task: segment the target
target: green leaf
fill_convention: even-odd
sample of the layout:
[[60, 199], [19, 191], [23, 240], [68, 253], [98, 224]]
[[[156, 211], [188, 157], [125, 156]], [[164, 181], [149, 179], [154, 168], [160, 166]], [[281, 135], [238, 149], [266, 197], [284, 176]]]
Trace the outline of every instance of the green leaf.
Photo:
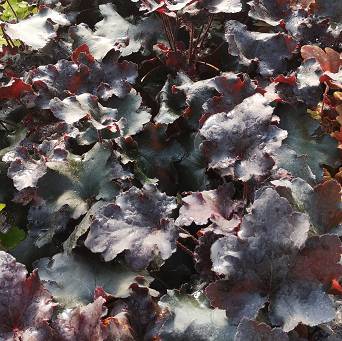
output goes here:
[[0, 248], [7, 250], [11, 249], [17, 246], [21, 241], [25, 239], [25, 232], [17, 227], [13, 226], [7, 233], [0, 233]]
[[[118, 298], [125, 298], [129, 296], [131, 284], [136, 282], [136, 277], [140, 278], [144, 275], [143, 286], [148, 285], [152, 282], [153, 278], [148, 275], [146, 271], [135, 272], [118, 263], [105, 263], [86, 254], [76, 253], [68, 254], [59, 253], [50, 258], [43, 258], [34, 264], [38, 269], [40, 278], [48, 289], [59, 303], [68, 307], [72, 307], [92, 302], [94, 292], [97, 287], [101, 287], [110, 294]], [[156, 294], [155, 290], [150, 292]]]
[[[328, 135], [320, 132], [320, 123], [316, 120], [312, 119], [310, 115], [307, 113], [304, 105], [298, 105], [295, 107], [289, 105], [285, 105], [280, 107], [278, 112], [274, 113], [280, 117], [280, 128], [284, 129], [288, 131], [288, 135], [283, 144], [288, 148], [294, 150], [298, 157], [305, 156], [308, 165], [315, 176], [317, 181], [321, 180], [323, 173], [322, 165], [328, 165], [334, 167], [338, 166], [339, 162], [339, 153], [337, 147], [337, 141], [333, 139]], [[280, 157], [277, 163], [279, 167], [292, 171], [291, 163], [290, 165], [286, 159], [282, 161]], [[296, 172], [295, 176], [301, 176], [303, 175]]]
[[166, 127], [149, 123], [144, 126], [144, 131], [134, 138], [136, 144], [124, 142], [123, 147], [126, 160], [132, 161], [136, 163], [138, 172], [137, 177], [144, 183], [148, 182], [155, 178], [158, 179], [160, 188], [163, 192], [172, 192], [172, 189], [175, 190], [175, 186], [177, 182], [176, 177], [177, 176], [174, 165], [178, 162], [181, 161], [185, 154], [185, 152], [183, 148], [177, 140], [168, 140], [166, 132]]
[[72, 216], [75, 220], [87, 212], [89, 201], [102, 198], [110, 200], [116, 195], [115, 188], [111, 181], [114, 177], [112, 173], [112, 165], [115, 161], [111, 159], [111, 153], [109, 149], [103, 145], [97, 144], [82, 157], [70, 154], [67, 161], [62, 161], [48, 162], [47, 164], [49, 171], [39, 182], [39, 194], [48, 202], [52, 204], [54, 211], [58, 211], [63, 205], [69, 205], [72, 212]]
[[4, 208], [5, 210], [6, 204], [0, 203], [0, 213]]
[[[11, 6], [11, 7], [10, 7], [8, 2], [4, 1], [1, 6], [2, 6], [3, 10], [1, 15], [0, 18], [2, 21], [11, 21], [16, 19], [16, 17], [20, 20], [24, 19], [30, 15], [38, 12], [37, 8], [35, 6], [29, 5], [26, 1], [18, 0], [11, 0], [9, 1]], [[12, 6], [13, 9], [16, 14], [16, 16], [14, 14], [11, 8]]]
[[109, 147], [104, 144], [95, 144], [93, 148], [81, 157], [70, 153], [66, 161], [55, 161], [47, 163], [49, 171], [39, 180], [38, 187], [38, 193], [44, 200], [44, 204], [31, 207], [29, 213], [29, 220], [34, 227], [38, 228], [43, 232], [37, 241], [37, 245], [41, 246], [51, 241], [56, 232], [64, 230], [67, 224], [70, 219], [77, 219], [86, 214], [92, 204], [98, 200], [111, 200], [117, 195], [119, 188], [114, 180], [126, 179], [130, 175], [123, 170], [122, 166], [113, 155]]

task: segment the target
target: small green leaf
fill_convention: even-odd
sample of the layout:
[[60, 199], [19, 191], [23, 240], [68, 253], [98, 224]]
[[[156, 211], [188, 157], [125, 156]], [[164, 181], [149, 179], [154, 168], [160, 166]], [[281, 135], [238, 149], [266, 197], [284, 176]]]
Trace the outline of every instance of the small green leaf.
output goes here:
[[[24, 19], [30, 15], [31, 14], [37, 13], [37, 8], [34, 6], [29, 5], [26, 1], [18, 0], [9, 0], [11, 7], [9, 5], [7, 1], [4, 1], [1, 6], [2, 6], [3, 10], [1, 14], [0, 19], [4, 21], [10, 21], [15, 20], [17, 15], [19, 20]], [[13, 11], [15, 12], [16, 16], [14, 15]], [[13, 9], [13, 10], [12, 11], [11, 6]]]
[[7, 250], [12, 249], [16, 246], [23, 240], [25, 239], [25, 232], [17, 227], [13, 227], [6, 233], [0, 233], [0, 248], [2, 248]]
[[0, 212], [5, 209], [6, 205], [7, 204], [1, 203], [0, 204]]

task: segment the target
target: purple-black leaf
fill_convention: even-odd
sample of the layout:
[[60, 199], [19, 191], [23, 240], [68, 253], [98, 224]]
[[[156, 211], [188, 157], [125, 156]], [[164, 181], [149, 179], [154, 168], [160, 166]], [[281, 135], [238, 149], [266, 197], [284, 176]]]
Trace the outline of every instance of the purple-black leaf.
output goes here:
[[162, 297], [159, 304], [163, 308], [169, 312], [159, 332], [160, 337], [164, 340], [168, 341], [175, 340], [179, 341], [195, 339], [201, 341], [222, 341], [232, 339], [235, 332], [235, 327], [230, 325], [224, 313], [224, 311], [216, 309], [213, 310], [206, 306], [206, 302], [200, 298], [195, 298], [189, 295], [185, 295], [178, 292], [169, 290], [166, 296]]
[[238, 57], [241, 63], [247, 66], [255, 59], [258, 63], [258, 70], [261, 75], [265, 77], [273, 76], [279, 73], [287, 71], [287, 65], [286, 61], [291, 58], [296, 46], [295, 41], [288, 35], [281, 33], [266, 33], [252, 32], [247, 30], [247, 26], [237, 21], [231, 20], [226, 23], [225, 37], [229, 45], [229, 53]]
[[90, 230], [87, 237], [85, 244], [92, 252], [101, 253], [106, 262], [116, 258], [119, 253], [125, 251], [125, 258], [128, 264], [134, 269], [142, 269], [147, 267], [151, 261], [160, 264], [171, 256], [175, 251], [176, 241], [178, 233], [171, 217], [172, 212], [177, 206], [174, 199], [160, 192], [153, 186], [148, 186], [140, 190], [133, 187], [117, 196], [115, 202], [107, 205], [94, 214], [94, 219], [90, 226]]
[[54, 335], [56, 340], [65, 341], [73, 341], [80, 340], [89, 341], [93, 340], [100, 341], [105, 341], [105, 327], [102, 323], [101, 318], [107, 309], [104, 307], [105, 299], [99, 296], [94, 302], [87, 305], [88, 306], [74, 308], [73, 310], [68, 309], [58, 315], [56, 319], [53, 323]]
[[253, 319], [268, 300], [272, 298], [273, 291], [277, 291], [279, 285], [286, 277], [300, 249], [305, 242], [309, 228], [308, 216], [294, 211], [286, 199], [280, 197], [274, 189], [265, 189], [254, 203], [249, 213], [243, 218], [238, 236], [229, 235], [218, 240], [211, 246], [211, 256], [213, 263], [213, 271], [226, 276], [225, 280], [218, 281], [210, 285], [206, 290], [207, 295], [214, 306], [227, 309], [227, 314], [234, 322], [238, 322], [244, 317]]
[[[275, 181], [273, 183], [277, 188], [277, 190], [295, 205], [306, 212], [310, 217], [311, 222], [315, 229], [320, 233], [327, 233], [340, 224], [342, 220], [341, 195], [341, 185], [336, 180], [332, 179], [324, 182], [313, 187], [300, 178], [295, 178], [290, 182], [285, 180]], [[283, 191], [290, 190], [289, 194]]]
[[287, 135], [286, 131], [280, 129], [272, 124], [272, 119], [273, 109], [268, 103], [267, 99], [260, 94], [256, 94], [247, 98], [228, 113], [220, 113], [212, 116], [208, 119], [200, 130], [201, 135], [206, 139], [202, 145], [202, 150], [209, 160], [209, 167], [213, 169], [223, 176], [230, 176], [236, 179], [246, 181], [254, 177], [261, 177], [266, 175], [273, 166], [274, 162], [271, 156], [273, 152], [277, 150]]
[[295, 328], [300, 323], [311, 326], [314, 326], [334, 319], [336, 313], [332, 299], [322, 290], [322, 285], [316, 282], [304, 281], [290, 281], [282, 284], [279, 290], [274, 297], [270, 306], [271, 322], [276, 325], [281, 325], [284, 331], [288, 332]]
[[41, 279], [57, 301], [67, 307], [91, 303], [93, 299], [93, 294], [97, 286], [101, 287], [109, 294], [119, 298], [125, 298], [129, 296], [129, 289], [130, 285], [136, 282], [135, 278], [139, 276], [141, 283], [143, 274], [146, 286], [153, 280], [147, 273], [141, 272], [133, 272], [120, 264], [113, 264], [100, 262], [86, 255], [74, 253], [69, 255], [60, 253], [55, 255], [51, 258], [42, 258], [36, 264]]
[[0, 250], [0, 338], [3, 340], [25, 340], [42, 341], [51, 338], [51, 329], [48, 323], [52, 316], [55, 305], [50, 294], [41, 284], [37, 271], [34, 271], [29, 277], [24, 265], [16, 262], [14, 257]]
[[242, 213], [243, 207], [242, 203], [238, 200], [234, 201], [232, 198], [235, 192], [234, 188], [232, 184], [227, 184], [219, 187], [215, 190], [199, 192], [195, 192], [187, 196], [182, 199], [183, 204], [180, 210], [179, 215], [176, 221], [176, 224], [181, 226], [183, 225], [188, 226], [194, 223], [198, 225], [204, 225], [211, 221], [213, 231], [219, 234], [224, 234], [233, 231], [240, 223], [239, 215]]
[[150, 51], [153, 45], [161, 35], [162, 29], [160, 21], [154, 17], [145, 18], [141, 20], [136, 24], [131, 23], [114, 10], [110, 3], [98, 6], [104, 19], [96, 24], [94, 33], [86, 24], [81, 24], [71, 28], [71, 35], [73, 38], [76, 46], [87, 44], [91, 52], [96, 59], [102, 60], [110, 50], [114, 48], [120, 51], [124, 57], [142, 49], [146, 52]]
[[215, 114], [222, 112], [227, 112], [231, 110], [238, 104], [239, 104], [246, 98], [253, 95], [256, 91], [257, 86], [251, 82], [250, 78], [245, 74], [241, 77], [240, 77], [233, 73], [227, 73], [220, 76], [216, 77], [211, 80], [211, 83], [220, 94], [220, 96], [216, 96], [208, 100], [203, 106], [205, 113]]
[[257, 339], [264, 341], [288, 341], [289, 339], [286, 333], [281, 330], [282, 329], [276, 328], [273, 329], [265, 323], [261, 323], [253, 320], [244, 319], [238, 326], [234, 341], [253, 341]]

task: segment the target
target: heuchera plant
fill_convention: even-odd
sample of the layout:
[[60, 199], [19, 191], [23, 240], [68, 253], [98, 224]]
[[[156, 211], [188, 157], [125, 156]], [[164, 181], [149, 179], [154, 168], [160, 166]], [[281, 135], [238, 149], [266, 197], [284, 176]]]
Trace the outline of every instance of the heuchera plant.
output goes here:
[[102, 341], [179, 340], [194, 341], [305, 340], [336, 341], [342, 339], [342, 252], [341, 163], [342, 129], [342, 69], [341, 54], [342, 0], [47, 0], [5, 0], [1, 2], [0, 111], [0, 340], [29, 341]]

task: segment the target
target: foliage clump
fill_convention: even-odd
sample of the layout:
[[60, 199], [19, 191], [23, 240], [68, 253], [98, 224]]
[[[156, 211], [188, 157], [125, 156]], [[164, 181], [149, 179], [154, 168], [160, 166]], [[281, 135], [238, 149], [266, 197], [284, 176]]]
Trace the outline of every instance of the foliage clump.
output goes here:
[[115, 0], [93, 1], [63, 0], [5, 0], [1, 2], [0, 103], [0, 340], [89, 340], [93, 341], [174, 340], [233, 341], [260, 340], [341, 340], [342, 219], [341, 196], [342, 96], [340, 38], [342, 2], [334, 0]]

